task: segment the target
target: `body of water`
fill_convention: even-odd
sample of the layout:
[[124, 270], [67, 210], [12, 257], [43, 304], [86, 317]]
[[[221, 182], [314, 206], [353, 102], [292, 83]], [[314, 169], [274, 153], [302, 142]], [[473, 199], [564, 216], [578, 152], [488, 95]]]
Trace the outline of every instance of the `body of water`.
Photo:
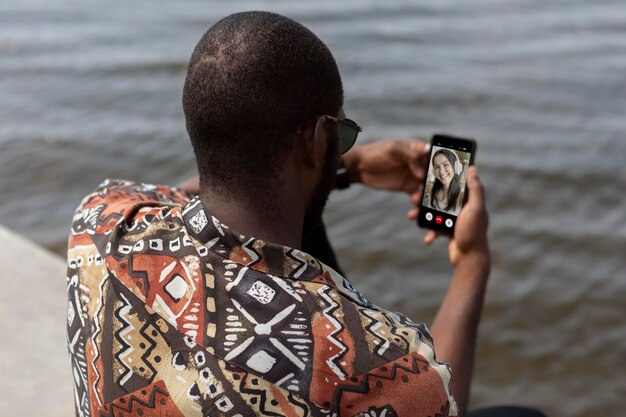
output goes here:
[[[471, 405], [513, 403], [539, 406], [553, 416], [621, 415], [626, 401], [626, 137], [626, 5], [622, 0], [596, 1], [483, 0], [422, 2], [412, 1], [362, 1], [172, 2], [138, 1], [115, 4], [87, 1], [54, 0], [0, 3], [0, 222], [62, 254], [72, 213], [81, 198], [107, 177], [173, 184], [195, 173], [195, 165], [182, 120], [181, 93], [187, 62], [196, 42], [210, 25], [231, 12], [251, 9], [276, 11], [301, 21], [321, 37], [335, 54], [344, 80], [347, 114], [364, 127], [364, 143], [386, 137], [429, 137], [435, 131], [478, 139], [477, 160], [488, 194], [494, 264], [480, 334]], [[341, 263], [353, 283], [380, 305], [404, 312], [419, 322], [431, 321], [452, 277], [444, 241], [426, 249], [421, 242], [424, 233], [406, 220], [409, 197], [355, 187], [333, 194], [325, 217]]]

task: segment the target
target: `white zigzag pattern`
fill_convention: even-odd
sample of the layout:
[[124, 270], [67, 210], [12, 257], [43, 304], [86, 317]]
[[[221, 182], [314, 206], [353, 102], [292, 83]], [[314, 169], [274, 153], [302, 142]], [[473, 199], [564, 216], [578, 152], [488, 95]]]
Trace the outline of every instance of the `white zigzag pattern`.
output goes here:
[[332, 290], [330, 287], [322, 287], [316, 292], [325, 300], [329, 303], [329, 306], [323, 310], [324, 314], [335, 327], [334, 331], [327, 337], [334, 345], [341, 349], [341, 351], [335, 355], [327, 359], [326, 363], [335, 374], [342, 380], [344, 380], [346, 376], [345, 372], [334, 362], [337, 358], [344, 354], [347, 350], [347, 346], [342, 343], [334, 337], [334, 334], [342, 329], [341, 323], [330, 314], [331, 310], [339, 306], [328, 293]]
[[[131, 309], [130, 303], [124, 295], [120, 293], [120, 296], [124, 301], [127, 304], [119, 310], [119, 317], [127, 324], [124, 328], [119, 334], [121, 339], [125, 341], [125, 337], [132, 331], [136, 329], [125, 317]], [[134, 350], [130, 344], [129, 344], [127, 349], [120, 353], [119, 356], [121, 364], [125, 367], [127, 371], [123, 375], [121, 379], [119, 384], [122, 385], [126, 383], [133, 375], [132, 368], [125, 362], [125, 358], [133, 352]]]
[[250, 256], [251, 260], [245, 264], [250, 265], [256, 262], [260, 259], [260, 257], [249, 245], [255, 241], [257, 239], [251, 238], [246, 242], [245, 242], [243, 246], [242, 246], [246, 253]]
[[104, 297], [104, 286], [108, 281], [108, 276], [102, 280], [99, 286], [100, 293], [97, 298], [98, 304], [94, 316], [95, 327], [96, 331], [92, 335], [91, 339], [93, 343], [94, 355], [90, 365], [91, 365], [96, 377], [94, 381], [94, 390], [96, 394], [96, 398], [99, 404], [102, 405], [102, 400], [96, 388], [101, 377], [101, 376], [95, 364], [96, 360], [99, 358], [100, 354], [96, 340], [102, 329], [101, 330], [100, 324], [98, 318], [104, 306], [102, 302], [102, 297]]
[[302, 256], [302, 252], [301, 252], [297, 250], [293, 250], [289, 253], [295, 260], [299, 261], [300, 265], [298, 269], [299, 270], [295, 272], [293, 276], [296, 278], [298, 278], [306, 271], [307, 267], [307, 263], [306, 259]]
[[370, 315], [368, 309], [364, 309], [360, 312], [370, 320], [370, 324], [373, 323], [377, 323], [372, 326], [366, 326], [365, 329], [370, 333], [374, 335], [380, 342], [377, 346], [377, 350], [376, 353], [381, 356], [387, 349], [390, 345], [389, 340], [385, 338], [381, 335], [377, 333], [378, 329], [384, 325], [377, 319], [371, 315]]

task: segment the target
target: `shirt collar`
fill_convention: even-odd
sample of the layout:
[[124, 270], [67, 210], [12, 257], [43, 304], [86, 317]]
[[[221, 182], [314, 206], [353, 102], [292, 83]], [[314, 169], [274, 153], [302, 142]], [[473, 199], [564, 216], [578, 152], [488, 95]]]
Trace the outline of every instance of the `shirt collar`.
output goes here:
[[187, 230], [207, 248], [218, 255], [231, 260], [241, 265], [261, 272], [286, 278], [312, 280], [325, 272], [320, 262], [312, 256], [300, 250], [276, 244], [252, 237], [245, 236], [231, 229], [210, 213], [208, 209], [203, 205], [199, 198], [195, 196], [183, 210], [183, 217]]
[[198, 197], [194, 197], [184, 209], [182, 214], [185, 225], [190, 234], [200, 241], [205, 248], [226, 259], [233, 261], [242, 266], [264, 273], [280, 277], [315, 282], [333, 287], [357, 303], [370, 308], [380, 309], [368, 301], [364, 295], [353, 287], [347, 279], [330, 267], [324, 264], [311, 255], [300, 250], [268, 242], [238, 233], [219, 221], [202, 203]]

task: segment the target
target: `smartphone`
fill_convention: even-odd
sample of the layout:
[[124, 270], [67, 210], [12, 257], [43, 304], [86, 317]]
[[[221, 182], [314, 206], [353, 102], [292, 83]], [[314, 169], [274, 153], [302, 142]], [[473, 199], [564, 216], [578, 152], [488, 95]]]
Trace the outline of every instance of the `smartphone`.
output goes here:
[[436, 133], [432, 138], [429, 156], [429, 164], [423, 186], [423, 193], [417, 222], [420, 227], [426, 228], [453, 235], [458, 215], [462, 207], [467, 200], [467, 179], [469, 166], [474, 164], [476, 149], [476, 143], [473, 139], [461, 138]]

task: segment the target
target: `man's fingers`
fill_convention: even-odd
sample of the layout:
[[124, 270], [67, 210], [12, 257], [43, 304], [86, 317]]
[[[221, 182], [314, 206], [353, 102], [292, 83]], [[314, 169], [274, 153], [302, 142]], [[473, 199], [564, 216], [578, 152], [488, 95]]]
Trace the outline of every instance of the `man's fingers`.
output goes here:
[[414, 139], [407, 141], [408, 146], [413, 152], [413, 156], [410, 161], [410, 167], [412, 172], [420, 181], [424, 179], [426, 175], [426, 171], [427, 165], [426, 156], [427, 154], [426, 145], [423, 141]]
[[430, 245], [436, 239], [437, 235], [435, 231], [429, 230], [428, 230], [424, 238], [424, 242], [426, 245]]
[[419, 163], [420, 155], [419, 151], [408, 142], [398, 142], [398, 147], [397, 149], [400, 154], [402, 158], [408, 166], [413, 176], [421, 181], [423, 179], [425, 174], [423, 169]]
[[482, 185], [479, 180], [477, 168], [472, 166], [468, 172], [467, 184], [469, 195], [468, 203], [462, 209], [457, 219], [454, 238], [455, 244], [452, 248], [456, 249], [456, 252], [450, 251], [450, 260], [454, 266], [459, 256], [470, 252], [475, 249], [482, 251], [488, 250], [487, 227], [488, 229], [488, 218], [484, 196], [484, 190]]
[[425, 245], [429, 245], [432, 244], [440, 235], [441, 237], [441, 233], [432, 230], [428, 230], [426, 233], [424, 240]]
[[419, 188], [418, 190], [412, 193], [411, 196], [411, 203], [416, 206], [418, 206], [422, 199], [422, 192]]
[[414, 207], [410, 210], [409, 210], [407, 215], [410, 220], [416, 220], [418, 216], [420, 203], [422, 199], [422, 191], [418, 189], [418, 190], [412, 193], [411, 196], [411, 203], [416, 207]]
[[393, 143], [394, 150], [401, 160], [405, 162], [414, 177], [421, 181], [425, 176], [425, 167], [422, 160], [423, 160], [424, 148], [425, 147], [424, 142], [416, 139], [411, 139], [402, 141], [398, 140]]

